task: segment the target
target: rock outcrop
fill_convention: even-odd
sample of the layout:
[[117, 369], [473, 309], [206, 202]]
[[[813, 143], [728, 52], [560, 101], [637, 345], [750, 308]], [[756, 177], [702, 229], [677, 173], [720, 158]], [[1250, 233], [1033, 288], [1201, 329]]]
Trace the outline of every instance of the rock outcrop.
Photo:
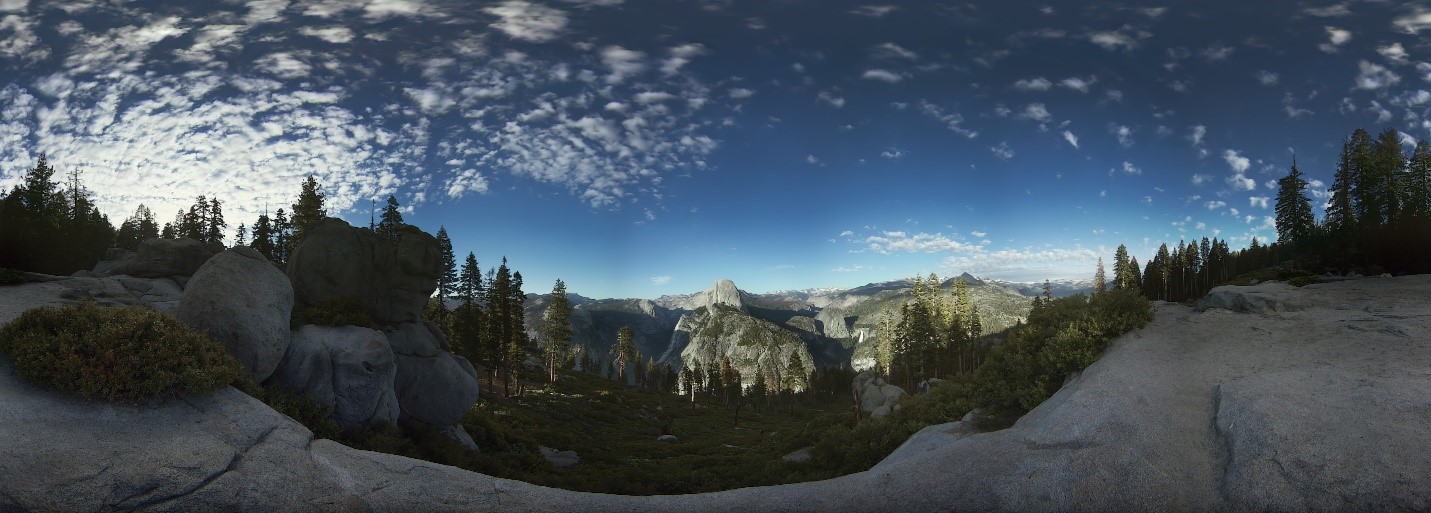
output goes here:
[[[1431, 378], [1425, 367], [1431, 356], [1431, 275], [1311, 285], [1288, 292], [1290, 299], [1317, 297], [1302, 308], [1263, 315], [1212, 309], [1200, 313], [1178, 304], [1158, 304], [1156, 319], [1144, 329], [1117, 339], [1099, 361], [1009, 429], [965, 436], [951, 425], [931, 428], [871, 470], [824, 481], [681, 496], [632, 497], [560, 491], [404, 458], [348, 449], [330, 441], [315, 440], [300, 426], [231, 388], [206, 396], [128, 408], [78, 400], [22, 382], [6, 360], [0, 364], [0, 510], [295, 511], [641, 511], [689, 513], [731, 511], [1282, 511], [1425, 511], [1431, 508], [1431, 460], [1425, 457], [1426, 441], [1431, 439]], [[32, 289], [54, 295], [55, 284], [38, 283], [0, 289], [18, 297], [38, 297]], [[0, 311], [0, 321], [19, 313]]]
[[885, 382], [883, 378], [872, 371], [866, 370], [856, 375], [852, 382], [852, 392], [858, 400], [862, 411], [874, 418], [883, 417], [898, 410], [898, 401], [908, 393], [900, 387]]
[[787, 368], [791, 358], [800, 358], [807, 372], [813, 370], [814, 359], [805, 342], [792, 332], [770, 322], [753, 317], [725, 304], [716, 304], [709, 308], [702, 308], [681, 318], [674, 333], [672, 345], [686, 341], [680, 356], [683, 367], [695, 369], [719, 368], [724, 359], [729, 359], [731, 364], [741, 375], [744, 387], [753, 384], [759, 371], [778, 373]]
[[269, 378], [283, 359], [289, 344], [289, 318], [293, 305], [293, 290], [287, 277], [255, 250], [249, 247], [236, 247], [212, 257], [197, 270], [187, 284], [175, 314], [180, 321], [222, 343], [227, 351], [237, 359], [254, 381], [260, 383]]
[[822, 310], [816, 315], [815, 319], [820, 323], [824, 336], [834, 339], [844, 339], [852, 336], [851, 327], [848, 316], [845, 310], [837, 307], [829, 307]]
[[[178, 276], [192, 276], [208, 259], [224, 250], [221, 244], [207, 244], [191, 239], [156, 239], [142, 241], [134, 255], [123, 261], [108, 260], [95, 268], [96, 275], [126, 275], [143, 278], [156, 278]], [[106, 253], [107, 259], [112, 256], [122, 258], [123, 252]], [[99, 274], [102, 269], [106, 274]]]
[[457, 424], [478, 398], [477, 373], [466, 359], [443, 350], [438, 334], [425, 323], [405, 323], [393, 331], [386, 332], [386, 336], [395, 358], [396, 366], [393, 387], [403, 416], [412, 418], [434, 426], [449, 426]]
[[294, 288], [296, 302], [299, 308], [336, 296], [356, 299], [381, 324], [395, 324], [420, 321], [423, 309], [435, 288], [440, 269], [438, 246], [435, 238], [413, 227], [404, 225], [397, 241], [391, 243], [372, 231], [353, 227], [340, 219], [326, 218], [309, 229], [303, 242], [288, 259], [287, 272]]
[[400, 409], [393, 385], [397, 370], [396, 359], [387, 339], [381, 332], [357, 326], [337, 327], [306, 325], [294, 330], [285, 356], [269, 383], [312, 396], [319, 403], [334, 410], [334, 419], [344, 429], [359, 429], [381, 423], [398, 424]]

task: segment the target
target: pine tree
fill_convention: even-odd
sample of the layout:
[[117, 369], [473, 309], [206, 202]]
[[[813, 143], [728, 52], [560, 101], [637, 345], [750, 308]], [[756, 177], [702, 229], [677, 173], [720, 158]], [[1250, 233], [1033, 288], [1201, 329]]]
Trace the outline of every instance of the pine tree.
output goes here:
[[1133, 290], [1141, 290], [1143, 279], [1138, 262], [1135, 257], [1130, 257], [1128, 265], [1129, 281], [1129, 286], [1126, 288]]
[[205, 221], [204, 234], [204, 241], [206, 242], [222, 244], [225, 237], [224, 230], [227, 226], [222, 211], [222, 206], [220, 200], [216, 197], [210, 199]]
[[327, 215], [324, 205], [325, 195], [319, 190], [319, 186], [314, 176], [309, 175], [303, 183], [297, 202], [292, 205], [292, 216], [293, 234], [290, 240], [290, 252], [300, 244], [309, 230]]
[[1408, 170], [1404, 186], [1405, 212], [1408, 217], [1424, 221], [1431, 220], [1431, 144], [1424, 140], [1419, 140], [1416, 145], [1408, 166]]
[[1314, 220], [1309, 200], [1304, 193], [1307, 184], [1294, 162], [1288, 175], [1278, 180], [1278, 192], [1274, 209], [1279, 242], [1295, 246], [1306, 242], [1314, 226]]
[[247, 245], [247, 228], [245, 223], [241, 223], [236, 232], [235, 247], [241, 247]]
[[181, 211], [178, 230], [181, 237], [201, 241], [206, 241], [207, 230], [211, 205], [205, 195], [199, 195], [194, 204], [190, 206], [186, 213]]
[[1105, 271], [1102, 259], [1099, 257], [1097, 261], [1097, 265], [1093, 283], [1093, 292], [1096, 294], [1104, 292], [1107, 290]]
[[400, 233], [399, 229], [403, 224], [403, 220], [398, 203], [394, 196], [390, 195], [387, 201], [379, 222], [377, 226], [377, 232], [391, 242], [396, 242]]
[[633, 332], [629, 326], [622, 326], [618, 331], [617, 342], [613, 347], [612, 353], [614, 366], [618, 380], [622, 383], [626, 383], [625, 375], [627, 366], [636, 358], [637, 354], [633, 340]]
[[1132, 285], [1130, 277], [1129, 263], [1129, 255], [1124, 244], [1120, 244], [1115, 251], [1113, 289], [1120, 290], [1130, 288]]
[[450, 324], [452, 331], [451, 343], [458, 353], [472, 361], [481, 364], [486, 361], [481, 357], [483, 350], [484, 313], [477, 302], [483, 298], [481, 271], [473, 253], [469, 252], [463, 265], [455, 290], [455, 296], [460, 302], [453, 312]]
[[162, 236], [161, 235], [152, 212], [146, 205], [140, 204], [132, 215], [122, 223], [119, 232], [116, 236], [116, 246], [132, 250], [137, 249], [138, 245], [145, 240]]
[[272, 229], [272, 243], [273, 261], [281, 267], [286, 265], [289, 254], [289, 241], [292, 235], [292, 225], [284, 209], [280, 207], [274, 215]]
[[543, 346], [549, 372], [550, 381], [555, 383], [557, 367], [565, 358], [565, 354], [571, 342], [573, 332], [571, 326], [572, 307], [566, 292], [566, 287], [563, 281], [558, 278], [549, 297], [549, 302], [543, 316]]
[[525, 295], [522, 290], [523, 281], [522, 274], [516, 270], [512, 274], [511, 286], [507, 300], [508, 304], [506, 322], [510, 324], [508, 331], [509, 338], [505, 343], [504, 351], [506, 359], [504, 367], [507, 371], [509, 376], [508, 381], [517, 385], [517, 396], [522, 394], [522, 385], [520, 379], [520, 372], [525, 361], [527, 340], [524, 322], [524, 307]]
[[259, 215], [252, 231], [252, 237], [251, 246], [271, 262], [276, 260], [273, 250], [273, 231], [271, 221], [266, 212]]
[[808, 386], [808, 374], [805, 366], [801, 358], [798, 353], [793, 352], [782, 376], [782, 388], [791, 392], [799, 392], [805, 390]]
[[[455, 294], [458, 283], [457, 265], [455, 260], [455, 256], [451, 241], [444, 227], [440, 227], [436, 237], [439, 251], [440, 272], [438, 276], [436, 293], [439, 301], [444, 301]], [[444, 318], [446, 310], [445, 305], [441, 311]]]
[[1357, 180], [1356, 174], [1358, 170], [1355, 158], [1356, 149], [1352, 140], [1348, 139], [1343, 145], [1333, 183], [1330, 191], [1331, 197], [1326, 209], [1326, 224], [1333, 233], [1346, 233], [1357, 225], [1356, 210], [1354, 206], [1353, 185]]

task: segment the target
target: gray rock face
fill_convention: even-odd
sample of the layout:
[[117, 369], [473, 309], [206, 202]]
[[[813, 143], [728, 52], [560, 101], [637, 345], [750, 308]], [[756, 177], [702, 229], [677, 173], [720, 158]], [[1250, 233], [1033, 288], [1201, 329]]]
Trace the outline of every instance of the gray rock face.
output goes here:
[[[153, 278], [176, 276], [191, 276], [210, 258], [222, 251], [223, 247], [217, 244], [206, 244], [190, 239], [149, 239], [141, 242], [135, 255], [127, 260], [104, 269], [96, 268], [95, 274], [102, 275], [124, 274], [136, 277]], [[101, 269], [108, 273], [100, 273]]]
[[720, 304], [731, 306], [739, 310], [744, 310], [741, 292], [731, 280], [727, 279], [721, 279], [716, 281], [712, 287], [703, 293], [704, 297], [701, 300], [701, 306], [712, 307], [713, 305]]
[[306, 325], [293, 332], [286, 355], [268, 383], [313, 396], [320, 404], [334, 409], [334, 420], [346, 429], [357, 429], [385, 422], [396, 425], [399, 418], [399, 405], [393, 386], [397, 370], [394, 356], [383, 333], [366, 328], [353, 326], [337, 327]]
[[872, 371], [861, 371], [852, 382], [852, 392], [859, 398], [861, 410], [875, 418], [883, 417], [897, 410], [899, 400], [907, 393], [900, 387], [887, 383], [878, 375]]
[[824, 336], [835, 339], [844, 339], [852, 336], [850, 323], [846, 313], [843, 309], [833, 307], [822, 309], [816, 316], [815, 319], [820, 322]]
[[175, 313], [180, 321], [222, 343], [228, 352], [238, 360], [256, 383], [268, 379], [283, 358], [289, 342], [289, 318], [293, 305], [293, 291], [287, 278], [253, 248], [238, 247], [219, 254], [208, 260], [189, 281]]
[[804, 368], [809, 372], [814, 368], [814, 359], [805, 342], [792, 332], [767, 321], [753, 317], [724, 304], [707, 309], [699, 310], [681, 318], [674, 333], [672, 347], [682, 340], [688, 340], [680, 354], [683, 367], [696, 369], [718, 368], [726, 357], [741, 375], [741, 380], [745, 387], [753, 384], [760, 369], [768, 373], [782, 371], [788, 367], [791, 358], [800, 358]]
[[357, 299], [379, 323], [390, 324], [419, 321], [426, 302], [435, 288], [440, 265], [436, 238], [405, 225], [397, 243], [393, 245], [371, 231], [352, 227], [342, 220], [326, 218], [315, 225], [289, 259], [287, 273], [293, 284], [297, 304], [301, 307], [335, 296]]
[[446, 353], [431, 357], [396, 355], [397, 370], [394, 387], [402, 414], [432, 425], [444, 426], [457, 424], [478, 398], [478, 388], [476, 371], [466, 359]]

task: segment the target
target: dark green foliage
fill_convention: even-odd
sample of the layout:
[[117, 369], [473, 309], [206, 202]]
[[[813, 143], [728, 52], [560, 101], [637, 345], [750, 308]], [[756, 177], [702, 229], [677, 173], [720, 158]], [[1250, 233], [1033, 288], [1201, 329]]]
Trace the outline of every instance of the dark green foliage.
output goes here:
[[116, 247], [134, 250], [138, 248], [139, 243], [151, 238], [156, 238], [161, 235], [153, 213], [149, 208], [142, 204], [136, 209], [133, 215], [123, 222], [116, 234], [115, 243]]
[[78, 270], [91, 268], [115, 242], [115, 231], [108, 218], [95, 208], [91, 192], [83, 185], [77, 172], [71, 172], [63, 190], [53, 181], [55, 170], [42, 154], [33, 168], [27, 172], [22, 183], [0, 196], [0, 266], [56, 275], [66, 275]]
[[332, 419], [333, 409], [319, 404], [311, 395], [299, 393], [282, 387], [271, 385], [260, 387], [250, 384], [244, 388], [245, 392], [265, 403], [276, 411], [289, 417], [313, 431], [315, 438], [338, 439], [342, 433], [339, 425]]
[[15, 285], [27, 283], [31, 281], [29, 277], [25, 272], [8, 268], [0, 268], [0, 285]]
[[[550, 302], [544, 310], [541, 329], [543, 353], [548, 369], [549, 379], [553, 381], [557, 378], [557, 367], [564, 362], [573, 336], [573, 331], [571, 326], [572, 308], [570, 301], [567, 295], [565, 283], [558, 278], [549, 297]], [[629, 329], [622, 332], [629, 335]]]
[[378, 233], [388, 240], [395, 243], [400, 233], [400, 227], [404, 224], [402, 216], [399, 208], [399, 204], [394, 196], [390, 195], [382, 212], [381, 219], [376, 227]]
[[289, 254], [301, 243], [308, 230], [314, 225], [326, 217], [327, 213], [324, 207], [325, 196], [319, 189], [319, 185], [314, 177], [310, 174], [303, 183], [297, 202], [292, 205], [292, 221], [293, 233], [289, 241]]
[[152, 400], [208, 393], [247, 376], [239, 365], [217, 342], [188, 328], [175, 319], [151, 310], [136, 307], [108, 308], [85, 302], [59, 307], [43, 307], [29, 310], [0, 330], [0, 350], [10, 357], [19, 373], [30, 381], [77, 396], [127, 404], [137, 404]]
[[1315, 226], [1315, 221], [1309, 200], [1305, 193], [1308, 183], [1298, 169], [1294, 161], [1289, 174], [1278, 180], [1278, 191], [1275, 204], [1276, 224], [1279, 242], [1292, 245], [1308, 243]]
[[377, 322], [366, 310], [363, 304], [355, 298], [340, 296], [331, 296], [301, 309], [298, 313], [295, 325], [312, 324], [328, 326], [344, 326], [348, 325], [364, 327], [372, 329], [381, 329]]

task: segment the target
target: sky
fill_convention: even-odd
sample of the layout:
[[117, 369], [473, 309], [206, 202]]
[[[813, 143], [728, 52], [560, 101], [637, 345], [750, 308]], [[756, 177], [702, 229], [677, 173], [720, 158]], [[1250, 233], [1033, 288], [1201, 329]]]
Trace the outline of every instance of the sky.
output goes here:
[[64, 1], [0, 0], [0, 188], [14, 186], [42, 151], [62, 174], [76, 170], [116, 225], [144, 203], [164, 222], [201, 194], [221, 198], [230, 229], [292, 203], [310, 173], [322, 184], [331, 214], [366, 227], [374, 204], [395, 195], [408, 222], [433, 233], [445, 226], [460, 257], [472, 251], [485, 269], [505, 258], [525, 276], [525, 290], [544, 293], [558, 277], [587, 297], [650, 297], [699, 291], [724, 277], [751, 291], [846, 287], [934, 272], [1014, 280], [1091, 279], [1097, 257], [1108, 260], [1119, 243], [1144, 263], [1162, 243], [1217, 235], [1237, 247], [1274, 240], [1275, 179], [1287, 173], [1294, 155], [1320, 217], [1342, 141], [1354, 128], [1399, 130], [1408, 144], [1431, 133], [1431, 7], [1425, 1], [985, 2], [855, 2], [824, 0], [511, 0], [483, 2], [424, 0]]

